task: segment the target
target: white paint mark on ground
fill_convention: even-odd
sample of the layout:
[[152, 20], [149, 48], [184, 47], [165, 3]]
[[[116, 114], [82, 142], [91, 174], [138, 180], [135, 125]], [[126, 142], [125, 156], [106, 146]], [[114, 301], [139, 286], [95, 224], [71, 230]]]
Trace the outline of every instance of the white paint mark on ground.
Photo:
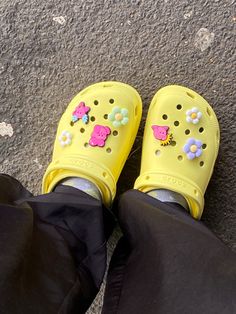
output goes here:
[[0, 74], [2, 74], [5, 70], [5, 69], [4, 65], [0, 63]]
[[59, 17], [53, 17], [53, 21], [54, 21], [60, 24], [61, 25], [65, 25], [66, 21], [65, 17], [61, 16], [57, 16]]
[[8, 124], [4, 122], [0, 123], [0, 136], [7, 136], [12, 137], [14, 133], [13, 129], [11, 124]]
[[37, 164], [39, 170], [42, 169], [43, 166], [42, 166], [38, 160], [38, 158], [34, 159], [36, 160], [32, 160]]
[[184, 14], [184, 19], [190, 19], [188, 18], [192, 17], [193, 13], [193, 10], [189, 11], [185, 13]]
[[210, 32], [209, 30], [205, 28], [200, 28], [202, 29], [199, 29], [195, 36], [194, 44], [196, 48], [202, 51], [202, 52], [209, 48], [212, 44], [214, 40], [215, 34]]

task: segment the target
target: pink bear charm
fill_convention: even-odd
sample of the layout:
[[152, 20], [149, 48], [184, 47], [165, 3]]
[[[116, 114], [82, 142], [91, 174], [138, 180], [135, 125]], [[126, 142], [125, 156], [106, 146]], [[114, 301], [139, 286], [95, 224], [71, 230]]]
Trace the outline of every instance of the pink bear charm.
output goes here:
[[90, 111], [90, 107], [86, 106], [84, 102], [80, 102], [78, 106], [75, 109], [72, 115], [71, 125], [73, 126], [75, 122], [76, 122], [80, 119], [82, 119], [83, 123], [87, 124], [89, 119], [89, 117], [87, 113]]
[[154, 132], [154, 135], [156, 139], [161, 140], [163, 141], [167, 139], [169, 127], [167, 126], [161, 126], [153, 125], [152, 128]]
[[169, 128], [168, 126], [163, 126], [153, 125], [152, 127], [154, 135], [154, 136], [156, 139], [161, 141], [161, 145], [164, 146], [165, 146], [171, 143], [173, 136], [172, 138], [172, 134], [168, 134]]
[[95, 125], [92, 133], [91, 136], [89, 143], [91, 146], [95, 146], [104, 147], [105, 143], [106, 140], [108, 136], [111, 132], [110, 128], [106, 126], [99, 125]]

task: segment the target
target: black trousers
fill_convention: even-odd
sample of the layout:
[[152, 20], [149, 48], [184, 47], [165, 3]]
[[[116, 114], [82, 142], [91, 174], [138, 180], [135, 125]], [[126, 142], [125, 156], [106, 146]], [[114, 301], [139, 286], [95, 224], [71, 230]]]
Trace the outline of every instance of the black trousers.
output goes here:
[[[16, 180], [6, 175], [0, 175], [0, 314], [27, 314], [84, 313], [92, 302], [98, 291], [103, 278], [106, 266], [106, 242], [114, 226], [113, 217], [101, 203], [88, 195], [74, 188], [59, 185], [53, 193], [34, 197]], [[224, 313], [231, 314], [236, 313], [236, 255], [232, 252], [201, 223], [192, 219], [180, 206], [162, 203], [140, 192], [132, 190], [127, 192], [120, 198], [117, 210], [118, 220], [124, 234], [117, 245], [110, 264], [104, 301], [103, 314], [121, 313], [126, 314], [160, 313], [167, 314], [171, 313], [186, 314], [204, 313], [209, 314]]]

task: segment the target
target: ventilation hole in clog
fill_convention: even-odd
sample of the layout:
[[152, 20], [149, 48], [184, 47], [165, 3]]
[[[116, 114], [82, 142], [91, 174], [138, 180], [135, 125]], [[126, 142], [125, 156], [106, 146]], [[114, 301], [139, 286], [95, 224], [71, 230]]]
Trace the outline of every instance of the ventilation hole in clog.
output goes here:
[[204, 165], [204, 161], [202, 161], [199, 163], [200, 167], [203, 167]]
[[188, 92], [185, 93], [190, 97], [194, 99], [195, 97], [192, 93]]
[[172, 146], [176, 146], [176, 141], [171, 141], [170, 145]]
[[89, 119], [93, 122], [96, 120], [94, 116], [93, 116]]
[[99, 103], [96, 99], [94, 102], [94, 106], [95, 104], [97, 106]]
[[81, 133], [84, 133], [85, 131], [84, 127], [83, 129], [82, 127], [80, 130]]
[[183, 156], [181, 155], [179, 155], [178, 158], [179, 161], [182, 161], [183, 160]]
[[137, 116], [138, 112], [138, 106], [136, 106], [135, 109], [135, 116]]
[[185, 132], [186, 135], [189, 135], [190, 134], [190, 130], [188, 129], [186, 129]]
[[194, 194], [197, 195], [198, 195], [198, 191], [195, 189], [194, 190]]
[[161, 155], [161, 151], [160, 150], [156, 150], [155, 153], [155, 155], [159, 157]]
[[210, 108], [206, 107], [208, 108], [206, 110], [208, 115], [211, 116], [211, 112]]
[[105, 172], [102, 173], [102, 174], [105, 179], [107, 177], [107, 173]]
[[111, 148], [107, 148], [106, 151], [107, 153], [111, 153], [112, 149], [111, 151]]
[[104, 89], [105, 88], [108, 87], [112, 87], [114, 85], [111, 83], [107, 83], [103, 84]]
[[162, 116], [163, 120], [167, 120], [168, 118], [169, 117], [165, 114]]
[[202, 147], [202, 149], [206, 149], [207, 145], [205, 144], [203, 144]]
[[179, 104], [175, 107], [179, 110], [183, 109], [182, 108], [182, 105], [180, 104]]
[[175, 126], [179, 126], [179, 121], [175, 121], [174, 124]]
[[114, 102], [114, 99], [110, 99], [109, 102], [111, 104], [115, 103]]
[[204, 128], [202, 127], [200, 128], [199, 129], [199, 133], [202, 133], [204, 130]]
[[146, 176], [145, 179], [148, 180], [151, 178], [148, 176]]
[[87, 143], [84, 143], [84, 147], [86, 148], [89, 147], [89, 143], [85, 142]]
[[104, 117], [104, 119], [108, 119], [108, 114], [105, 114]]
[[117, 136], [118, 135], [118, 131], [114, 130], [116, 131], [113, 131], [113, 136]]

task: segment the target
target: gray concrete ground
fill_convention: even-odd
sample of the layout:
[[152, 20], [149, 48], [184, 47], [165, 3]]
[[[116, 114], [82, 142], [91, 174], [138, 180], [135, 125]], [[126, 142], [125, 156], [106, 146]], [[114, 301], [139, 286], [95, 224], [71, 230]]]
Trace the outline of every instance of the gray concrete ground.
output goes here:
[[[81, 89], [89, 84], [103, 80], [118, 80], [129, 83], [138, 89], [142, 96], [144, 104], [143, 120], [134, 149], [134, 153], [128, 161], [124, 172], [126, 177], [120, 180], [121, 186], [119, 193], [131, 187], [139, 171], [141, 140], [143, 126], [150, 101], [157, 89], [168, 84], [182, 84], [194, 89], [203, 95], [210, 103], [218, 115], [221, 127], [221, 147], [214, 174], [206, 194], [206, 205], [203, 220], [231, 249], [236, 250], [236, 196], [235, 175], [236, 141], [235, 102], [236, 97], [235, 80], [235, 4], [235, 0], [200, 0], [196, 1], [180, 0], [123, 0], [66, 0], [15, 0], [0, 2], [0, 96], [0, 171], [10, 174], [22, 181], [31, 192], [40, 193], [41, 178], [50, 159], [58, 120], [72, 97]], [[91, 309], [91, 313], [100, 313], [102, 300], [100, 294]], [[112, 239], [113, 245], [118, 235]]]

